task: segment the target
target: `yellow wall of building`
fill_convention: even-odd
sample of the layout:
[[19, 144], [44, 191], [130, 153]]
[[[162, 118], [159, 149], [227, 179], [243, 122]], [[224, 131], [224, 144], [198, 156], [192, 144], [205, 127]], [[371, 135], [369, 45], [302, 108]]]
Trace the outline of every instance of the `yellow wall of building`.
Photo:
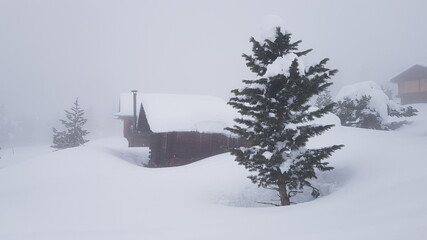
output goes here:
[[407, 81], [399, 83], [399, 94], [403, 94], [419, 92], [420, 82], [419, 80], [416, 80], [412, 81]]
[[423, 79], [425, 80], [420, 80], [420, 91], [423, 92], [427, 92], [427, 79]]

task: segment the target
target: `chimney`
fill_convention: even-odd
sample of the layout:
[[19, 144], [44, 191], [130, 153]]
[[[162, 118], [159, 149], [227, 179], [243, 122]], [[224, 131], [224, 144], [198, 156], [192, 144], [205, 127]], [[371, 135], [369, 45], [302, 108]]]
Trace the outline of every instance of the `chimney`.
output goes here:
[[137, 97], [137, 90], [132, 90], [133, 96], [133, 109], [134, 125], [134, 130], [137, 131], [137, 108], [136, 104], [138, 103], [136, 103]]

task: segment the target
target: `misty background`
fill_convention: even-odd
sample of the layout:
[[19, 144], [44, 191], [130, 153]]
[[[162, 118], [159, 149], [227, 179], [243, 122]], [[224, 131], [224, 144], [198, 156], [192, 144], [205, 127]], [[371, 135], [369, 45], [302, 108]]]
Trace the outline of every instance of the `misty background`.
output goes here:
[[333, 80], [332, 94], [348, 83], [371, 80], [382, 83], [415, 64], [427, 65], [427, 33], [425, 25], [427, 21], [427, 0], [373, 0], [353, 1], [331, 0], [314, 1], [258, 0], [174, 1], [152, 0], [137, 1], [53, 0], [0, 0], [0, 126], [0, 146], [4, 147], [28, 144], [51, 142], [52, 127], [62, 127], [58, 119], [64, 118], [64, 110], [70, 108], [77, 97], [88, 118], [87, 129], [93, 133], [88, 138], [95, 138], [121, 135], [122, 122], [113, 119], [113, 114], [118, 111], [119, 94], [134, 89], [148, 93], [169, 93], [213, 95], [228, 100], [231, 90], [241, 86], [241, 79], [252, 77], [241, 54], [250, 52], [249, 37], [257, 34], [264, 16], [272, 14], [281, 16], [286, 22], [294, 40], [303, 40], [300, 49], [314, 48], [305, 60], [306, 66], [327, 57], [331, 59], [329, 66], [338, 69], [339, 73]]

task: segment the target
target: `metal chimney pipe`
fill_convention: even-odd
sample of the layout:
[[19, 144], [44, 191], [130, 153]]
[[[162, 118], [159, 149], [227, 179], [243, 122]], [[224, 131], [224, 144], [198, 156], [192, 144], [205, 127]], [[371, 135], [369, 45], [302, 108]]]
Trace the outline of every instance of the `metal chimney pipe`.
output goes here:
[[136, 107], [137, 93], [139, 91], [135, 90], [132, 90], [133, 96], [133, 109], [134, 125], [134, 130], [137, 131], [137, 105]]

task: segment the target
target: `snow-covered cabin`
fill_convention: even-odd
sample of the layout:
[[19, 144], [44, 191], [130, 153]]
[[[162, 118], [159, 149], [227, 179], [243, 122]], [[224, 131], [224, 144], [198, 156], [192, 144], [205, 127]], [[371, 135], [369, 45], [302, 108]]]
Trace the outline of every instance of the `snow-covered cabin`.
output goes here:
[[394, 77], [390, 81], [398, 84], [399, 95], [402, 104], [421, 103], [427, 103], [427, 67], [420, 65], [415, 65]]
[[239, 139], [230, 135], [224, 128], [233, 125], [233, 120], [236, 116], [236, 111], [232, 108], [223, 100], [217, 97], [194, 95], [162, 94], [139, 94], [135, 91], [131, 93], [120, 94], [119, 112], [115, 116], [123, 121], [124, 125], [123, 135], [128, 141], [130, 147], [150, 147], [150, 164], [157, 167], [172, 166], [176, 166], [189, 163], [224, 152], [228, 147], [237, 147], [240, 143]]

